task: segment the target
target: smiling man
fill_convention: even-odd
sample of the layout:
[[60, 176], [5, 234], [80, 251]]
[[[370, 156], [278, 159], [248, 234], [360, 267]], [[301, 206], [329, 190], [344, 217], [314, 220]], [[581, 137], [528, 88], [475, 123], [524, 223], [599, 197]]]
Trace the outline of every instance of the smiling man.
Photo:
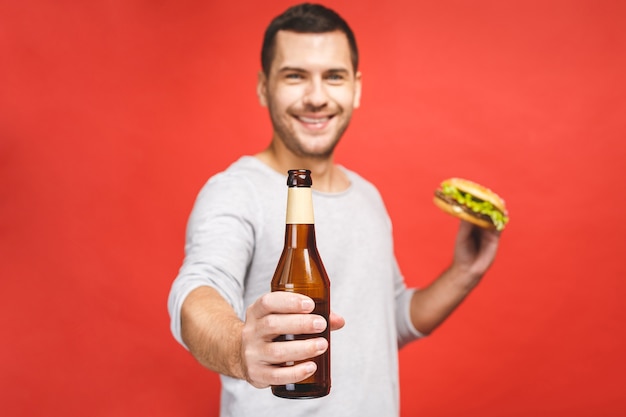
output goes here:
[[[268, 148], [253, 156], [243, 156], [225, 171], [212, 177], [200, 192], [189, 220], [184, 262], [169, 294], [172, 333], [202, 365], [222, 375], [221, 415], [241, 417], [271, 415], [308, 416], [399, 416], [398, 348], [434, 330], [456, 308], [486, 273], [496, 254], [500, 234], [461, 222], [451, 263], [428, 287], [418, 290], [407, 288], [394, 257], [391, 223], [379, 193], [373, 185], [354, 172], [333, 162], [333, 152], [361, 101], [361, 75], [358, 71], [358, 52], [353, 33], [344, 20], [333, 11], [319, 5], [303, 4], [291, 8], [273, 20], [265, 32], [262, 53], [262, 71], [258, 77], [257, 93], [262, 106], [267, 106], [274, 130]], [[332, 283], [332, 311], [329, 323], [311, 312], [314, 306], [312, 299], [298, 294], [281, 292], [269, 293], [270, 282], [283, 247], [287, 169], [304, 168], [312, 170], [318, 247]], [[334, 331], [332, 349], [332, 391], [326, 398], [295, 401], [274, 397], [267, 386], [296, 383], [317, 371], [311, 359], [329, 349], [325, 338], [274, 342], [280, 334], [317, 334], [329, 327]], [[299, 362], [292, 367], [279, 366], [286, 362]]]
[[268, 107], [274, 130], [272, 145], [284, 147], [298, 157], [313, 157], [323, 160], [331, 157], [334, 149], [349, 124], [353, 109], [358, 107], [361, 87], [360, 73], [356, 72], [351, 62], [349, 45], [345, 33], [338, 31], [318, 34], [305, 34], [287, 31], [277, 32], [275, 40], [275, 55], [270, 67], [259, 75], [258, 92], [261, 103]]
[[307, 166], [312, 163], [320, 170], [329, 174], [329, 181], [319, 182], [323, 177], [317, 172], [315, 186], [318, 190], [339, 191], [349, 185], [347, 178], [333, 162], [333, 152], [350, 121], [353, 110], [359, 106], [361, 87], [361, 75], [356, 69], [346, 32], [336, 29], [331, 31], [319, 33], [300, 33], [295, 31], [281, 30], [275, 33], [274, 43], [271, 49], [273, 57], [259, 75], [257, 91], [261, 104], [268, 107], [274, 131], [270, 147], [256, 157], [280, 172], [286, 172], [285, 166], [297, 166], [301, 159], [307, 160]]

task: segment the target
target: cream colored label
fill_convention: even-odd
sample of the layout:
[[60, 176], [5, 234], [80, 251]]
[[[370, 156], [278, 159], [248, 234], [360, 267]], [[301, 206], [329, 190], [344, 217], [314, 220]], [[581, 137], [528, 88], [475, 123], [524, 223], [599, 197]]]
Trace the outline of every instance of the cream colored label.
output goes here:
[[305, 187], [288, 187], [287, 211], [286, 222], [288, 224], [314, 224], [312, 196], [312, 192], [311, 188]]

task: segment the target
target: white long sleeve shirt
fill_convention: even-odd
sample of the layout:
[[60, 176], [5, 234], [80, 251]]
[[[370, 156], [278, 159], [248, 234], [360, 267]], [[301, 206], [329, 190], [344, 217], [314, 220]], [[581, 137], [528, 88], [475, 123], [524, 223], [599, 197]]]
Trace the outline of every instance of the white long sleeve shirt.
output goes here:
[[[374, 186], [352, 171], [342, 168], [352, 183], [348, 189], [339, 193], [324, 193], [314, 190], [313, 197], [317, 246], [331, 283], [331, 309], [346, 318], [346, 327], [331, 334], [331, 365], [332, 387], [329, 396], [310, 400], [289, 400], [273, 396], [270, 389], [256, 389], [245, 381], [222, 376], [221, 417], [234, 417], [290, 415], [295, 416], [328, 416], [391, 417], [399, 415], [398, 348], [422, 335], [411, 325], [409, 310], [412, 289], [407, 289], [394, 257], [391, 222], [379, 193]], [[247, 307], [270, 289], [270, 283], [283, 248], [287, 193], [286, 176], [275, 171], [254, 157], [244, 156], [223, 172], [212, 177], [200, 191], [188, 222], [184, 262], [170, 292], [168, 303], [172, 334], [182, 345], [180, 311], [185, 297], [198, 286], [213, 286], [232, 306], [243, 321]]]

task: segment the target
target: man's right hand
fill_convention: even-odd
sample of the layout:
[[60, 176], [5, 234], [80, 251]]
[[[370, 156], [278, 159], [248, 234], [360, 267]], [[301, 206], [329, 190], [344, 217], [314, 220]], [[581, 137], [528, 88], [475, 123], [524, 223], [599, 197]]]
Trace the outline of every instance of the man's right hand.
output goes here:
[[[247, 309], [246, 317], [241, 336], [241, 359], [242, 369], [246, 380], [255, 387], [262, 388], [272, 385], [283, 385], [300, 381], [306, 379], [317, 370], [314, 362], [305, 360], [321, 355], [328, 349], [328, 341], [322, 337], [284, 342], [275, 340], [278, 336], [286, 334], [315, 334], [323, 332], [328, 324], [322, 316], [311, 314], [315, 306], [312, 299], [301, 294], [288, 292], [272, 292], [262, 296]], [[331, 312], [330, 321], [331, 330], [337, 330], [344, 326], [345, 320]], [[304, 361], [292, 366], [285, 367], [279, 365], [288, 362], [297, 362]]]

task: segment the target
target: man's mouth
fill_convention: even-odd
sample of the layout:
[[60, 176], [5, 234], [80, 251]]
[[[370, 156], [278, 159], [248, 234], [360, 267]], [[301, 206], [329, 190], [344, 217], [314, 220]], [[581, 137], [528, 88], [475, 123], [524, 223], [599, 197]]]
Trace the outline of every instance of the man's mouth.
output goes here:
[[317, 117], [297, 116], [296, 118], [303, 124], [309, 128], [318, 129], [325, 127], [330, 120], [331, 120], [332, 116]]

